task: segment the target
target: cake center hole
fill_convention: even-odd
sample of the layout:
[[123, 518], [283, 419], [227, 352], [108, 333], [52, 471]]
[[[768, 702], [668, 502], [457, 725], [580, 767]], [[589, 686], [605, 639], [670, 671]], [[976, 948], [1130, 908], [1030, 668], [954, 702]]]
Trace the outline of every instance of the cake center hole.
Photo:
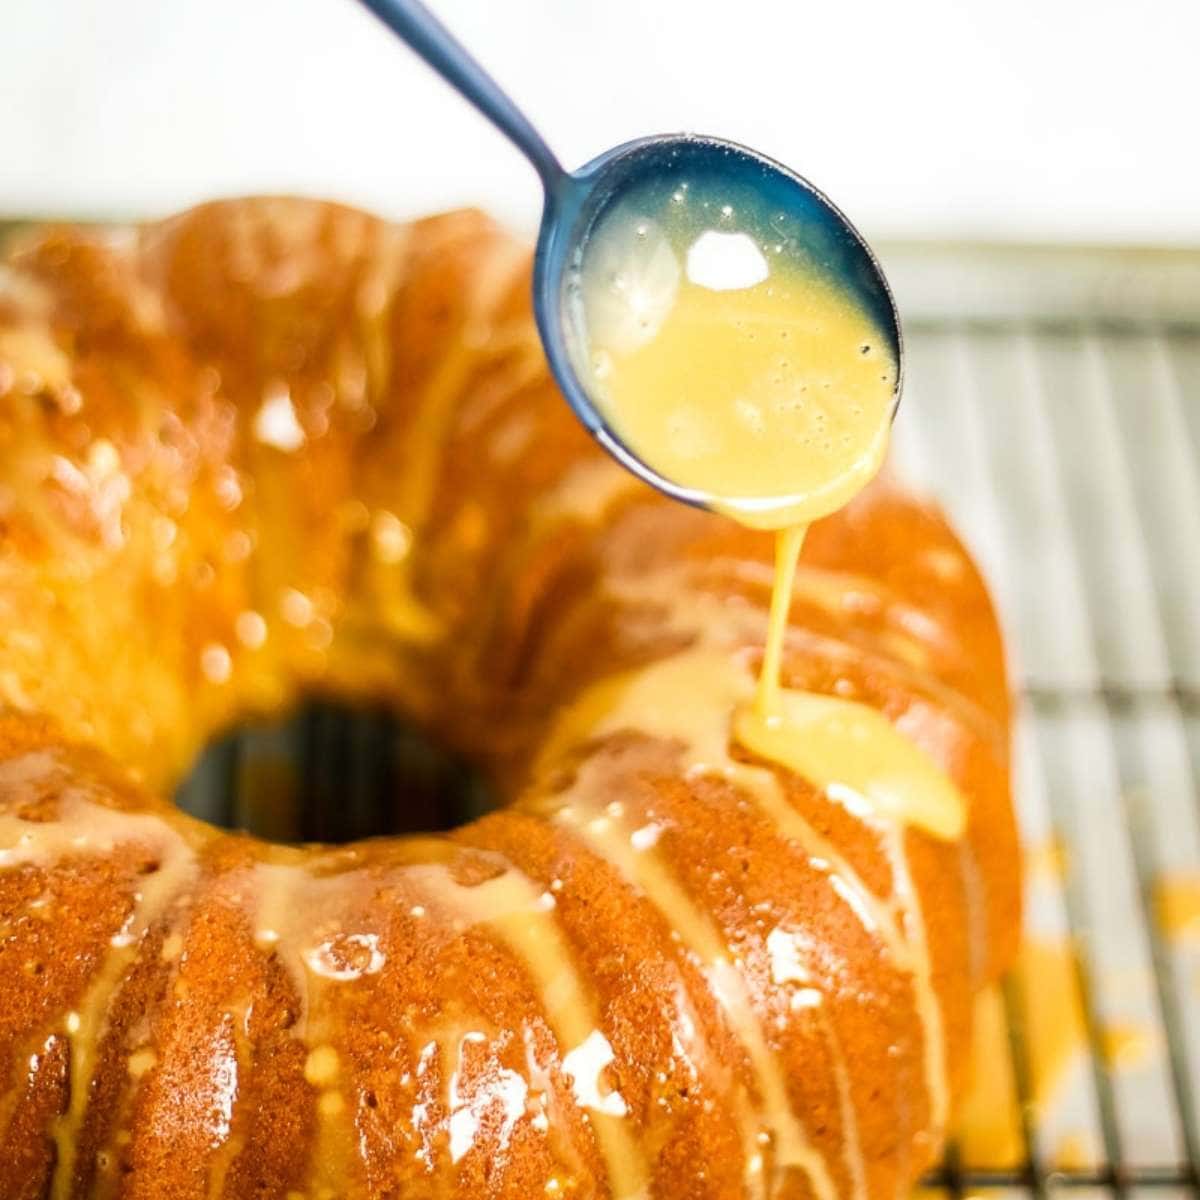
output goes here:
[[183, 810], [220, 827], [245, 831], [270, 841], [340, 843], [373, 836], [449, 830], [474, 818], [490, 807], [485, 780], [476, 769], [388, 711], [351, 708], [328, 700], [310, 700], [283, 721], [243, 725], [209, 745], [177, 792], [176, 801]]

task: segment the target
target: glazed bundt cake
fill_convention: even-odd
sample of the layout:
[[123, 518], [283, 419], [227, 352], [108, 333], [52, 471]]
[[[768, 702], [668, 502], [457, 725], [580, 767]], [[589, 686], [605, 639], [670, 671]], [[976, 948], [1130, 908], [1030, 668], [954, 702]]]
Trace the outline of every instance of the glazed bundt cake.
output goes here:
[[[528, 254], [481, 216], [464, 212], [397, 227], [331, 204], [258, 200], [215, 204], [142, 229], [39, 231], [20, 240], [0, 275], [0, 1197], [575, 1198], [898, 1197], [931, 1162], [951, 1125], [964, 1071], [973, 995], [1009, 962], [1018, 931], [1018, 858], [1007, 784], [1008, 699], [998, 632], [981, 578], [939, 514], [884, 480], [811, 531], [791, 604], [784, 682], [871, 706], [942, 767], [968, 802], [962, 830], [905, 820], [741, 751], [728, 737], [729, 700], [754, 684], [771, 580], [771, 537], [668, 501], [637, 484], [591, 444], [549, 382], [528, 308]], [[479, 763], [506, 805], [454, 833], [326, 847], [274, 846], [192, 821], [164, 799], [208, 738], [250, 715], [280, 712], [311, 692], [391, 705]]]

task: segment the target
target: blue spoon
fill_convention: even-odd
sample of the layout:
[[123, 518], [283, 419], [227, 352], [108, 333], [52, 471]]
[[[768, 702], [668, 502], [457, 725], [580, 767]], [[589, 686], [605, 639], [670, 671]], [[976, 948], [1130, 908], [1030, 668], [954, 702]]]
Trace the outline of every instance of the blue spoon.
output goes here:
[[783, 223], [794, 246], [855, 298], [886, 339], [896, 365], [895, 400], [898, 404], [903, 373], [903, 341], [896, 305], [879, 264], [866, 242], [840, 210], [810, 182], [773, 160], [739, 144], [713, 137], [684, 134], [638, 138], [605, 152], [574, 173], [565, 170], [535, 128], [486, 71], [419, 0], [361, 0], [377, 16], [520, 149], [538, 173], [544, 188], [544, 206], [534, 264], [533, 310], [551, 371], [573, 411], [598, 442], [629, 470], [664, 493], [689, 504], [708, 508], [710, 496], [667, 479], [623, 444], [587, 387], [587, 340], [578, 299], [578, 278], [590, 237], [614, 204], [632, 191], [658, 190], [656, 184], [685, 178], [693, 201], [708, 196], [717, 207], [733, 192], [756, 210], [761, 228]]

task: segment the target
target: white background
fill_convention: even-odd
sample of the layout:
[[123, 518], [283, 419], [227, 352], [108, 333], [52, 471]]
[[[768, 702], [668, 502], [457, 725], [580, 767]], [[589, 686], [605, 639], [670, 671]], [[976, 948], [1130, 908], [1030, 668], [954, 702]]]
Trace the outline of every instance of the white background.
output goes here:
[[[646, 132], [687, 129], [731, 135], [785, 160], [831, 193], [871, 236], [1057, 240], [1200, 244], [1200, 4], [1193, 0], [541, 0], [435, 0], [437, 8], [529, 110], [569, 166], [613, 143]], [[487, 205], [518, 225], [533, 226], [537, 201], [535, 178], [513, 151], [351, 0], [4, 0], [0, 5], [0, 213], [98, 215], [159, 212], [215, 195], [253, 191], [296, 191], [342, 198], [397, 215], [464, 202]]]

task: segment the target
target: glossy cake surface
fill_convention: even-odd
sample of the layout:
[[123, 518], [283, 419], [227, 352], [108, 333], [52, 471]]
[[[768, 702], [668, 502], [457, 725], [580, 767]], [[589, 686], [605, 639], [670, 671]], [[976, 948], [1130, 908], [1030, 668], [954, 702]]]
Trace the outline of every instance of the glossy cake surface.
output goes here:
[[[287, 199], [219, 203], [137, 230], [42, 230], [10, 250], [0, 280], [0, 1197], [705, 1197], [890, 1197], [903, 1193], [938, 1151], [963, 1082], [973, 996], [1010, 961], [1019, 926], [1016, 840], [1008, 792], [1008, 705], [1000, 639], [980, 577], [938, 512], [884, 480], [810, 532], [794, 593], [783, 665], [787, 686], [870, 704], [943, 769], [969, 805], [963, 836], [942, 837], [744, 753], [724, 735], [730, 697], [754, 683], [771, 583], [771, 538], [665, 500], [634, 482], [589, 442], [548, 380], [528, 307], [528, 253], [479, 215], [464, 212], [397, 227], [339, 207]], [[393, 705], [486, 769], [506, 805], [453, 835], [306, 848], [274, 846], [199, 825], [162, 800], [210, 736], [254, 713], [278, 713], [312, 690]]]

